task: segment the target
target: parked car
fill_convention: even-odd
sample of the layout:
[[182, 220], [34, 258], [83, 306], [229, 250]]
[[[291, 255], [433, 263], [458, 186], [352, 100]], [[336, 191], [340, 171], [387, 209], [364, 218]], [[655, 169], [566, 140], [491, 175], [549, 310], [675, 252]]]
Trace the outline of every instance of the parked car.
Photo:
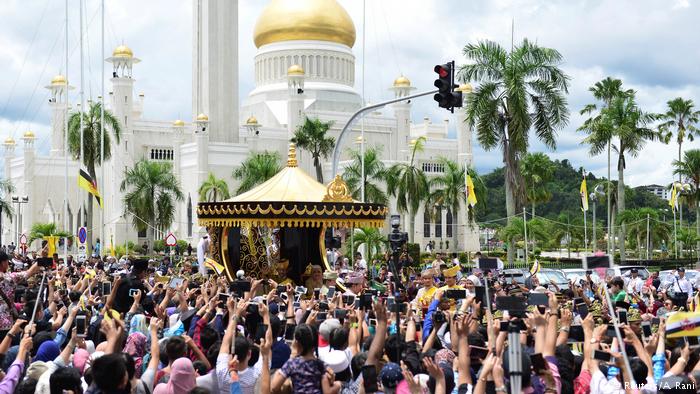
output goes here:
[[[582, 268], [576, 268], [572, 269], [563, 269], [561, 270], [568, 280], [585, 279], [586, 275], [586, 270]], [[601, 283], [601, 279], [596, 271], [592, 271], [591, 278], [595, 284]]]
[[536, 275], [541, 285], [549, 284], [553, 280], [561, 291], [569, 288], [568, 284], [568, 280], [562, 271], [554, 269], [542, 268]]
[[514, 278], [519, 285], [525, 285], [526, 280], [529, 275], [528, 271], [524, 269], [507, 269], [503, 271], [503, 275], [507, 283], [511, 283]]
[[638, 274], [641, 278], [646, 280], [651, 274], [645, 266], [633, 266], [617, 266], [610, 268], [606, 269], [606, 276], [609, 277], [619, 276], [625, 278], [631, 276], [631, 269], [637, 269]]
[[[669, 288], [672, 285], [673, 281], [670, 277], [670, 275], [674, 270], [664, 270], [659, 272], [659, 278], [661, 282], [660, 288], [665, 289]], [[700, 279], [700, 271], [690, 269], [686, 269], [685, 274], [686, 279], [690, 282], [693, 287], [697, 289], [700, 284], [697, 279]]]

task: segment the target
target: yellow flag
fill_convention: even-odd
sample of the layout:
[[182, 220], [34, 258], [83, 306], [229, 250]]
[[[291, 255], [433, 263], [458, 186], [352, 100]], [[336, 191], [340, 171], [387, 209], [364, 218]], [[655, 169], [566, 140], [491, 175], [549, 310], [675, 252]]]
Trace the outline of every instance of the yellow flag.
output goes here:
[[110, 240], [110, 253], [112, 257], [116, 257], [116, 255], [113, 238], [114, 238], [113, 234], [112, 233]]
[[586, 212], [589, 209], [588, 204], [588, 195], [585, 176], [584, 175], [580, 188], [581, 203], [581, 207], [582, 211]]
[[477, 199], [475, 194], [474, 185], [471, 177], [467, 173], [465, 182], [467, 197], [467, 202], [470, 207], [474, 207], [477, 203]]
[[677, 192], [676, 185], [674, 182], [672, 185], [672, 189], [671, 198], [669, 201], [669, 206], [671, 206], [673, 210], [676, 210], [677, 208]]
[[48, 257], [54, 256], [52, 255], [56, 252], [56, 243], [59, 239], [61, 237], [55, 236], [46, 236], [42, 238], [47, 241], [48, 251]]

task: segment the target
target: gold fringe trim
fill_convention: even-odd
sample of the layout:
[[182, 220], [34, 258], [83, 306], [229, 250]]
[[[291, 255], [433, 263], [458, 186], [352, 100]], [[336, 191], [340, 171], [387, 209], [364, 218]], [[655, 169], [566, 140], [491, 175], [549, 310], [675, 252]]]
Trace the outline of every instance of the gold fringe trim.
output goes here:
[[318, 218], [256, 218], [252, 219], [232, 218], [199, 218], [198, 222], [200, 226], [229, 227], [241, 227], [246, 226], [275, 228], [276, 227], [320, 227], [324, 226], [341, 227], [364, 227], [383, 228], [385, 223], [385, 219], [368, 219]]
[[273, 208], [270, 204], [266, 207], [262, 207], [258, 204], [247, 204], [245, 205], [236, 205], [226, 207], [222, 205], [214, 205], [210, 206], [204, 205], [199, 205], [197, 211], [198, 215], [267, 215], [271, 214], [276, 215], [321, 215], [344, 216], [352, 215], [357, 216], [371, 216], [386, 215], [388, 208], [384, 206], [367, 207], [355, 206], [351, 208], [343, 207], [332, 207], [324, 206], [319, 208], [314, 206], [310, 209], [304, 204], [299, 207], [296, 203], [292, 206], [283, 206], [277, 209]]

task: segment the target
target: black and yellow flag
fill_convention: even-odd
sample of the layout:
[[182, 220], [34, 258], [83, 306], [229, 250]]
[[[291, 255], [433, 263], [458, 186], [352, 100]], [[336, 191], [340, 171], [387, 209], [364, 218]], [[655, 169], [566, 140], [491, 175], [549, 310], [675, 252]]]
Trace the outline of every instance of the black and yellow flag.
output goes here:
[[102, 208], [102, 198], [97, 188], [97, 184], [91, 177], [88, 173], [81, 169], [78, 179], [78, 185], [89, 193], [93, 195], [97, 201], [98, 205]]

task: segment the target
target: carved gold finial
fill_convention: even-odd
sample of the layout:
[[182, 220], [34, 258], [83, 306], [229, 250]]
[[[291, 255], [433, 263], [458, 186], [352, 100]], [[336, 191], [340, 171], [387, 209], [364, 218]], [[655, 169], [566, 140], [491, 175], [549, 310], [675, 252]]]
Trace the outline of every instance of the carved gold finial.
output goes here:
[[330, 182], [327, 186], [327, 191], [322, 201], [325, 202], [352, 202], [353, 200], [348, 187], [340, 175], [336, 175], [333, 181]]
[[290, 143], [289, 146], [288, 156], [287, 167], [297, 167], [298, 165], [296, 154], [296, 147], [295, 143]]

